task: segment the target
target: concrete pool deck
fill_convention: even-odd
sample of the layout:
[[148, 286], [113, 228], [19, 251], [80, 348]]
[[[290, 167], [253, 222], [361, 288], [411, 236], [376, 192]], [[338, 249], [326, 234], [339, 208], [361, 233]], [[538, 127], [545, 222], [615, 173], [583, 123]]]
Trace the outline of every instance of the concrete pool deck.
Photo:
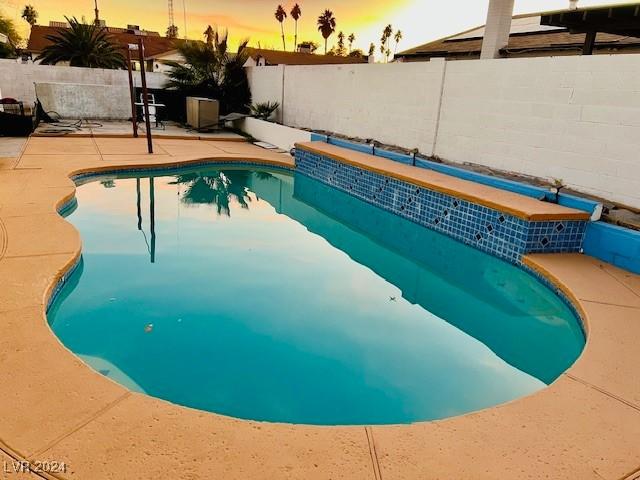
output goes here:
[[52, 287], [81, 254], [81, 239], [74, 227], [57, 214], [56, 207], [74, 196], [75, 188], [69, 174], [149, 166], [178, 166], [209, 159], [222, 162], [249, 161], [293, 168], [293, 158], [241, 142], [156, 139], [156, 155], [147, 155], [145, 139], [67, 138], [31, 138], [18, 156], [0, 160], [0, 294], [0, 385], [0, 464], [0, 478], [22, 478], [11, 470], [19, 460], [65, 462], [67, 473], [39, 474], [32, 478], [125, 479], [131, 478], [224, 479], [513, 479], [640, 479], [640, 354], [637, 345], [640, 334], [640, 277], [580, 254], [530, 255], [524, 262], [560, 287], [583, 315], [588, 333], [586, 348], [577, 362], [552, 385], [530, 396], [478, 412], [439, 421], [393, 426], [320, 427], [244, 421], [182, 407], [128, 390], [90, 369], [60, 343], [47, 325], [45, 309]]

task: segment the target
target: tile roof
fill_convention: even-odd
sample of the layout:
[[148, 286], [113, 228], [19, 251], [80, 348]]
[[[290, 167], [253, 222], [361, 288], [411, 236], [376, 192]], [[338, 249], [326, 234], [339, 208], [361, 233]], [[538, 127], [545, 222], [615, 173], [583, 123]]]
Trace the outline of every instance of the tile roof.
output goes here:
[[[562, 28], [538, 28], [541, 13], [514, 16], [514, 25], [517, 20], [538, 18], [538, 22], [527, 31], [520, 30], [515, 33], [513, 27], [509, 40], [508, 46], [502, 50], [504, 55], [523, 53], [550, 52], [581, 52], [585, 39], [585, 33], [572, 33]], [[483, 38], [484, 26], [443, 38], [398, 53], [395, 58], [410, 57], [472, 57], [480, 54]], [[595, 50], [635, 47], [640, 49], [640, 39], [636, 38], [604, 33], [597, 33]]]
[[[107, 30], [115, 42], [119, 44], [124, 48], [128, 44], [137, 42], [139, 38], [143, 38], [146, 51], [146, 57], [149, 58], [159, 54], [174, 50], [178, 40], [161, 36], [156, 32], [146, 32], [148, 35], [137, 35], [133, 33], [128, 33], [127, 29], [111, 27], [107, 27]], [[47, 46], [53, 43], [46, 38], [48, 35], [56, 35], [62, 28], [56, 27], [34, 25], [31, 29], [27, 50], [34, 53], [39, 53]]]
[[360, 57], [350, 57], [330, 55], [322, 55], [307, 53], [293, 52], [289, 52], [274, 50], [248, 48], [251, 58], [256, 60], [260, 57], [264, 58], [268, 65], [277, 65], [281, 64], [292, 65], [309, 65], [332, 64], [349, 64], [366, 63], [368, 59]]

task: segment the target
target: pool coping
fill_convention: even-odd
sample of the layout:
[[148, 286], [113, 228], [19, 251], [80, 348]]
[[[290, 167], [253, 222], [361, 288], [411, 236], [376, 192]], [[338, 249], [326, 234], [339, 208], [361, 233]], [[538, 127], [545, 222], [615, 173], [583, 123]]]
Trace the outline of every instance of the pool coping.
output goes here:
[[442, 173], [396, 162], [383, 157], [379, 157], [366, 153], [350, 150], [323, 142], [298, 142], [295, 147], [317, 154], [360, 168], [394, 178], [411, 184], [466, 200], [470, 202], [510, 214], [518, 218], [531, 221], [560, 220], [590, 220], [590, 214], [580, 210], [534, 199], [524, 195], [481, 184]]
[[[5, 330], [0, 378], [15, 385], [0, 392], [0, 449], [15, 459], [66, 461], [70, 469], [66, 474], [52, 474], [50, 478], [108, 478], [112, 476], [158, 478], [170, 471], [173, 478], [508, 478], [626, 478], [640, 471], [640, 453], [635, 442], [640, 435], [640, 384], [633, 336], [640, 333], [640, 277], [580, 254], [543, 254], [524, 256], [523, 263], [561, 290], [581, 314], [588, 335], [585, 350], [576, 363], [548, 388], [511, 402], [457, 417], [412, 425], [323, 427], [245, 421], [190, 409], [132, 392], [93, 371], [62, 345], [48, 327], [44, 310], [58, 282], [80, 258], [81, 236], [56, 211], [75, 197], [75, 186], [69, 176], [136, 169], [165, 168], [206, 163], [248, 162], [292, 168], [292, 158], [245, 144], [204, 157], [199, 141], [190, 140], [183, 155], [138, 155], [122, 158], [117, 154], [66, 154], [30, 152], [28, 145], [14, 168], [0, 172], [0, 276], [9, 279], [6, 291], [0, 293], [0, 322]], [[51, 139], [50, 152], [58, 151], [66, 139]]]

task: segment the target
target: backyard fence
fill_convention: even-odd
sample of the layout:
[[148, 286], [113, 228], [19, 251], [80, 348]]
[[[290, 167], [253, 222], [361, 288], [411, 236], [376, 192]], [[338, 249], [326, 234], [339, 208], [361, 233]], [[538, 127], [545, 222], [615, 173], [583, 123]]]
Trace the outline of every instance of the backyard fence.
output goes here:
[[[22, 101], [26, 104], [36, 103], [36, 83], [46, 85], [39, 89], [39, 94], [47, 97], [48, 109], [53, 110], [59, 109], [67, 118], [96, 118], [127, 119], [131, 114], [129, 92], [128, 75], [126, 70], [120, 70], [40, 65], [31, 63], [23, 64], [14, 60], [0, 59], [0, 97], [11, 97]], [[166, 80], [166, 75], [159, 73], [147, 73], [147, 82], [150, 88], [162, 88]], [[141, 84], [139, 72], [134, 72], [134, 83], [139, 86]]]
[[640, 208], [640, 80], [640, 55], [591, 56], [455, 61], [433, 60], [429, 62], [367, 65], [250, 67], [248, 73], [254, 102], [277, 101], [282, 105], [276, 115], [287, 126], [328, 131], [410, 148], [454, 162], [479, 164], [494, 168], [563, 182], [574, 189]]

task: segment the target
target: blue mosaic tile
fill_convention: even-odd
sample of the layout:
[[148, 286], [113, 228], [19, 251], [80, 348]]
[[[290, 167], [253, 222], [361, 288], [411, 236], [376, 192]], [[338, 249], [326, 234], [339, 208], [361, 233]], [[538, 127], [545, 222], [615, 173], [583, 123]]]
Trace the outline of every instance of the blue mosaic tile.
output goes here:
[[576, 252], [580, 250], [586, 226], [586, 221], [551, 221], [531, 222], [460, 198], [430, 190], [399, 180], [336, 161], [330, 158], [301, 149], [296, 149], [296, 171], [350, 194], [367, 202], [406, 218], [433, 230], [440, 232], [486, 252], [514, 263], [520, 263], [521, 256], [527, 253]]

